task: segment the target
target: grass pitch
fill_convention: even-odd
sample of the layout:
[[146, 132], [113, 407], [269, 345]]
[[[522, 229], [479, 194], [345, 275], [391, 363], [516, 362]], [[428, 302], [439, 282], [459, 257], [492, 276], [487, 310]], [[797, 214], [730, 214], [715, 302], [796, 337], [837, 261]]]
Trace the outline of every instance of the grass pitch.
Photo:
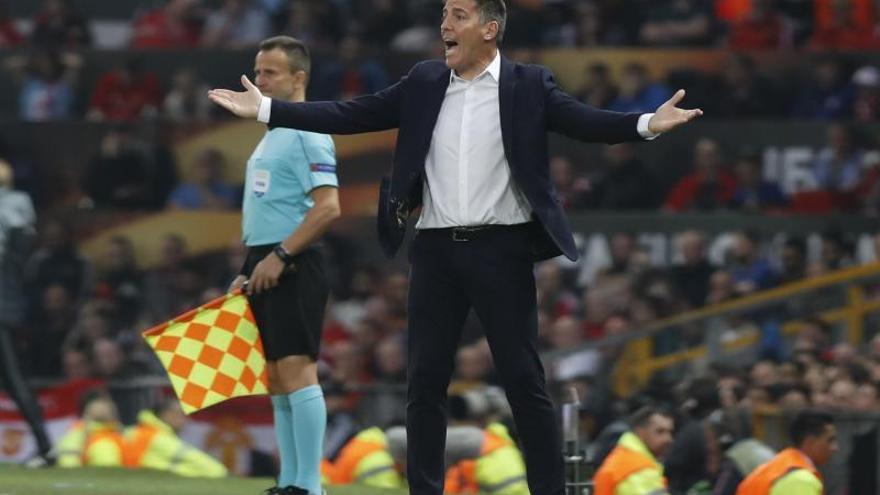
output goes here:
[[[273, 485], [274, 481], [267, 478], [239, 478], [233, 477], [215, 480], [183, 478], [159, 471], [90, 468], [74, 469], [25, 469], [18, 467], [0, 465], [0, 495], [259, 495], [267, 488]], [[331, 486], [327, 488], [327, 495], [406, 495], [406, 490], [384, 490], [353, 486]]]

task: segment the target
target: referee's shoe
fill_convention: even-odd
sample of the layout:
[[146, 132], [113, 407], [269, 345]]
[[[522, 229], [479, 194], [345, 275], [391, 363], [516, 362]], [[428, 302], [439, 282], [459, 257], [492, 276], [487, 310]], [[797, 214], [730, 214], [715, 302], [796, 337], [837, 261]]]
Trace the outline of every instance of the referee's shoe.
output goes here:
[[263, 495], [308, 495], [308, 491], [302, 488], [294, 486], [290, 486], [280, 487], [276, 486], [268, 489], [263, 492]]

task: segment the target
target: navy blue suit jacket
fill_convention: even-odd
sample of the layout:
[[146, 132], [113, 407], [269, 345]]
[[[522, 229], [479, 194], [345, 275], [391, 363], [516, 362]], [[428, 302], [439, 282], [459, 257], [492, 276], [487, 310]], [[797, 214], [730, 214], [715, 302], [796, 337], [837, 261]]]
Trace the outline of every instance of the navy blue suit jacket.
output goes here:
[[[536, 227], [530, 249], [535, 261], [563, 253], [571, 260], [577, 259], [577, 252], [569, 224], [549, 178], [547, 131], [553, 131], [581, 141], [612, 143], [643, 140], [636, 130], [640, 114], [603, 111], [582, 104], [561, 90], [549, 70], [541, 66], [518, 64], [502, 58], [499, 91], [501, 127], [505, 153], [513, 178], [531, 205]], [[273, 100], [269, 125], [330, 134], [351, 134], [399, 128], [391, 176], [384, 178], [381, 185], [377, 219], [380, 243], [386, 255], [392, 258], [401, 244], [410, 212], [421, 205], [425, 162], [438, 116], [450, 79], [450, 70], [442, 60], [419, 62], [397, 83], [379, 92], [348, 101], [295, 103]]]

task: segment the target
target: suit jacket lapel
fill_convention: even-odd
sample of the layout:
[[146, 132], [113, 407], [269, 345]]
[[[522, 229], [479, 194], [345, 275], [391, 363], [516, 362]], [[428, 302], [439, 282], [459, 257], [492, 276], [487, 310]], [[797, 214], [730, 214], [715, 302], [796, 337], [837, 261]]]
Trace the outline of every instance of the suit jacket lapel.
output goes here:
[[511, 152], [512, 149], [514, 113], [515, 107], [515, 96], [517, 83], [514, 72], [514, 64], [502, 56], [499, 86], [499, 97], [502, 138], [506, 157], [512, 168], [514, 165], [512, 161], [513, 156]]
[[435, 127], [450, 80], [450, 70], [445, 70], [440, 77], [428, 83], [426, 90], [423, 95], [416, 97], [421, 99], [422, 104], [416, 106], [417, 113], [422, 116], [421, 129], [420, 131], [422, 140], [417, 156], [421, 158], [419, 163], [422, 170], [424, 166], [424, 159], [427, 155]]

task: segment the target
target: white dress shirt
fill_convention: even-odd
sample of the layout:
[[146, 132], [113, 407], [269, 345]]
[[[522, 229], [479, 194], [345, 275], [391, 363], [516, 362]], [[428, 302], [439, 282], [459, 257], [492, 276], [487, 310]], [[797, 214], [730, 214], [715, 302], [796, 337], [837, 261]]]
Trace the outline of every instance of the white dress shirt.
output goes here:
[[506, 158], [502, 139], [499, 98], [499, 86], [501, 62], [500, 52], [496, 52], [496, 56], [486, 69], [471, 81], [464, 80], [453, 72], [439, 113], [426, 159], [422, 214], [415, 228], [420, 229], [496, 224], [510, 225], [528, 222], [531, 218], [531, 206], [514, 181]]
[[[525, 223], [531, 220], [531, 206], [514, 181], [506, 158], [502, 139], [499, 96], [501, 56], [497, 50], [494, 59], [483, 72], [472, 80], [468, 81], [451, 72], [449, 85], [437, 119], [425, 164], [425, 181], [423, 191], [423, 210], [415, 228], [421, 229], [487, 225], [491, 224], [510, 225]], [[639, 117], [637, 129], [642, 138], [651, 139], [658, 136], [648, 131], [648, 123], [653, 114], [648, 113]], [[260, 122], [269, 123], [271, 99], [263, 97], [257, 117]]]

